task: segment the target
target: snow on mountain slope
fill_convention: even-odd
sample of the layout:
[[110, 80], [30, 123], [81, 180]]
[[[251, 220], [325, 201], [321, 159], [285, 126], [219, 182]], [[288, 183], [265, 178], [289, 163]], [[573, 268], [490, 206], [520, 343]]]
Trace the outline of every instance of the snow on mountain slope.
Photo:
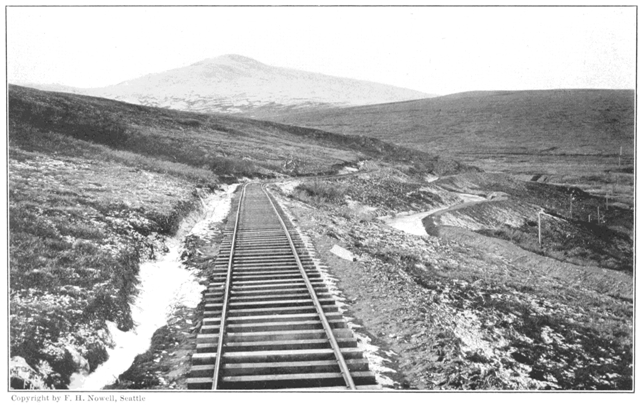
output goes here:
[[257, 117], [314, 108], [365, 105], [426, 98], [432, 95], [412, 90], [370, 82], [337, 77], [291, 69], [271, 66], [240, 55], [225, 55], [204, 60], [188, 66], [148, 75], [103, 88], [85, 89], [76, 89], [72, 92], [120, 100], [137, 104], [198, 112], [211, 112], [238, 113]]

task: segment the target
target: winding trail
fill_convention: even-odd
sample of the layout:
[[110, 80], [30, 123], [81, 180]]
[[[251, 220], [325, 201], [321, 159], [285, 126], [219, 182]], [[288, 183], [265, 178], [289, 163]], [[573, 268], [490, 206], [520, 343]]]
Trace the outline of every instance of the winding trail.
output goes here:
[[448, 212], [483, 203], [490, 201], [496, 201], [499, 199], [487, 199], [478, 195], [461, 193], [455, 193], [464, 201], [447, 207], [439, 208], [424, 212], [414, 213], [403, 213], [399, 214], [394, 217], [382, 218], [386, 224], [394, 228], [405, 232], [411, 234], [419, 236], [425, 236], [429, 235], [422, 221], [428, 217], [433, 217]]

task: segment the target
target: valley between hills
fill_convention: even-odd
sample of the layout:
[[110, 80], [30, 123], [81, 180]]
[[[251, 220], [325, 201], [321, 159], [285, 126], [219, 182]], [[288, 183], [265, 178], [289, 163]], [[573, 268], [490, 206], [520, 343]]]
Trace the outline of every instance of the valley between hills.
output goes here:
[[[439, 97], [399, 91], [386, 100], [357, 98], [358, 87], [334, 80], [319, 81], [319, 96], [294, 103], [295, 94], [278, 104], [261, 93], [259, 103], [247, 104], [225, 94], [228, 108], [202, 108], [202, 104], [156, 102], [158, 95], [142, 91], [160, 75], [128, 84], [146, 97], [133, 100], [115, 92], [84, 95], [75, 90], [47, 91], [10, 84], [8, 173], [11, 388], [16, 389], [69, 389], [78, 374], [88, 376], [108, 361], [117, 333], [136, 330], [138, 320], [131, 305], [141, 293], [141, 265], [165, 257], [177, 242], [177, 260], [204, 290], [219, 250], [225, 221], [220, 217], [195, 233], [193, 224], [208, 216], [208, 200], [237, 201], [234, 185], [251, 180], [266, 182], [332, 271], [360, 345], [366, 346], [380, 385], [395, 390], [633, 390], [634, 229], [634, 93], [622, 90], [575, 90], [469, 93]], [[187, 389], [187, 377], [203, 307], [177, 303], [151, 336], [149, 345], [103, 389]], [[250, 68], [269, 73], [273, 68], [234, 56], [197, 64], [207, 74], [247, 75]], [[413, 214], [416, 232], [400, 230], [392, 224]], [[333, 85], [345, 89], [342, 101], [324, 99]], [[356, 261], [347, 261], [332, 253], [335, 244], [349, 251]], [[290, 79], [302, 81], [303, 73], [289, 71]], [[538, 212], [545, 211], [539, 233]]]

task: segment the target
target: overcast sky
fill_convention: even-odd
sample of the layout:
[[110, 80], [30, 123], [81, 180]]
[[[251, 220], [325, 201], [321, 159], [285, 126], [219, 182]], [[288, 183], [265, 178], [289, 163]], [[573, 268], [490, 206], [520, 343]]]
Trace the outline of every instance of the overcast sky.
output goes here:
[[114, 84], [150, 73], [188, 65], [204, 59], [230, 53], [248, 56], [267, 64], [383, 83], [438, 94], [475, 90], [503, 90], [565, 88], [634, 88], [636, 67], [636, 9], [631, 7], [601, 8], [462, 7], [288, 8], [277, 7], [201, 8], [109, 8], [9, 8], [7, 12], [8, 74], [10, 83], [55, 83], [81, 87], [95, 87]]

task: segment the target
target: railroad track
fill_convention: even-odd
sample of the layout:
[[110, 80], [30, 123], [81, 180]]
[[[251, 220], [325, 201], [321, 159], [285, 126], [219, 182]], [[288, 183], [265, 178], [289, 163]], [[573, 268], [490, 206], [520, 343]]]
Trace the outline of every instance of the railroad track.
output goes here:
[[193, 356], [188, 388], [221, 390], [254, 389], [377, 389], [375, 377], [335, 301], [305, 244], [275, 200], [264, 187], [258, 184], [249, 184], [242, 188], [234, 217], [230, 218], [205, 297], [205, 310], [201, 328], [196, 341], [196, 352]]

